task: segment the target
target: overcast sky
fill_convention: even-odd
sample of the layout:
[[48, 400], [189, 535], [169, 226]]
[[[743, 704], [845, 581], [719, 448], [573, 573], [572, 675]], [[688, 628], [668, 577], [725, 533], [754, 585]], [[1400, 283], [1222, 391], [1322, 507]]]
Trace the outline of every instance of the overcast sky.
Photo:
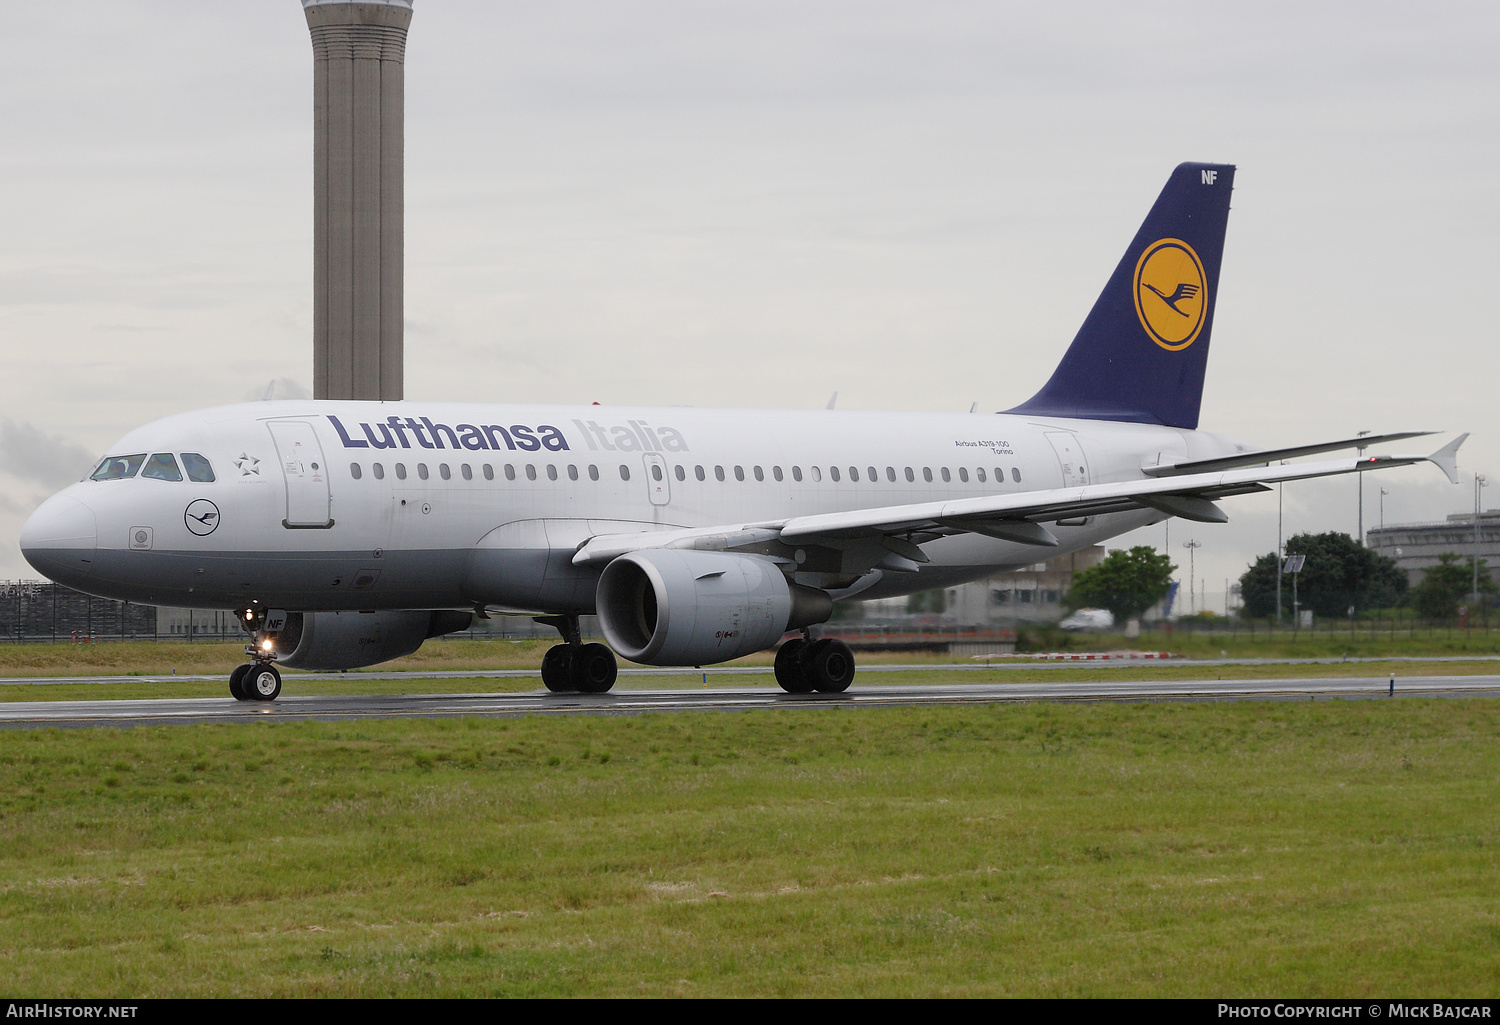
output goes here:
[[[1413, 427], [1472, 432], [1460, 468], [1500, 475], [1494, 304], [1500, 268], [1500, 8], [1491, 2], [1357, 3], [641, 2], [418, 0], [407, 49], [406, 393], [409, 398], [820, 408], [837, 389], [840, 409], [1003, 410], [1044, 383], [1175, 163], [1189, 159], [1238, 164], [1201, 425], [1270, 447]], [[7, 5], [0, 79], [0, 577], [31, 577], [14, 540], [26, 514], [134, 425], [196, 406], [304, 392], [311, 386], [311, 45], [298, 2], [76, 1]], [[1276, 497], [1230, 499], [1231, 525], [1173, 524], [1173, 558], [1190, 535], [1211, 593], [1276, 543]], [[1456, 488], [1429, 466], [1366, 480], [1365, 520], [1403, 523], [1473, 508], [1472, 477]], [[1286, 488], [1285, 530], [1356, 530], [1356, 483], [1348, 479]], [[1161, 543], [1162, 527], [1125, 539]]]

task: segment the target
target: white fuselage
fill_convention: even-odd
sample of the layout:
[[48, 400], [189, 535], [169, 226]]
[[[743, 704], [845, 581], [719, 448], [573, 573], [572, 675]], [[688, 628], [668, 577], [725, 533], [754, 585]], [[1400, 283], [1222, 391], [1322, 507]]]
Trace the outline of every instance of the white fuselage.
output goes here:
[[[180, 481], [143, 475], [79, 482], [43, 504], [21, 535], [27, 559], [53, 579], [101, 596], [160, 605], [241, 608], [254, 604], [300, 610], [490, 607], [523, 612], [591, 612], [593, 571], [562, 587], [474, 578], [475, 552], [496, 542], [537, 551], [539, 575], [555, 574], [576, 548], [594, 534], [780, 520], [795, 516], [1143, 479], [1142, 467], [1222, 456], [1244, 447], [1206, 432], [1138, 424], [997, 415], [475, 405], [454, 403], [291, 401], [221, 407], [164, 418], [126, 435], [107, 456], [172, 454]], [[1062, 546], [1045, 548], [968, 533], [928, 540], [920, 546], [929, 560], [918, 572], [889, 573], [860, 597], [898, 595], [977, 578], [1080, 548], [1164, 517], [1144, 510], [1060, 522], [1052, 529]], [[206, 458], [214, 480], [190, 480], [185, 453]], [[816, 583], [840, 586], [834, 573]]]

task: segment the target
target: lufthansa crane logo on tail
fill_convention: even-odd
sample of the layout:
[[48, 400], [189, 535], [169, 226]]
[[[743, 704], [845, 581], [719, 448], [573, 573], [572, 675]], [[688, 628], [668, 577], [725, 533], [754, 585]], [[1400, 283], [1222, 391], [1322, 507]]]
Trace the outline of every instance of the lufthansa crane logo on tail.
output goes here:
[[1192, 344], [1198, 336], [1205, 318], [1207, 280], [1201, 261], [1190, 245], [1178, 239], [1161, 239], [1147, 247], [1137, 263], [1134, 278], [1135, 307], [1143, 327], [1157, 345], [1169, 350], [1181, 350]]

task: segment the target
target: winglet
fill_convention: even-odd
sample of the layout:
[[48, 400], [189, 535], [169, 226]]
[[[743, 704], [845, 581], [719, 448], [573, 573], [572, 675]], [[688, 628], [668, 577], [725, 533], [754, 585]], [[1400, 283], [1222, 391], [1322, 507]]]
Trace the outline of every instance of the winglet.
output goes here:
[[1452, 484], [1459, 483], [1456, 461], [1456, 454], [1459, 448], [1470, 435], [1466, 432], [1427, 457], [1428, 460], [1438, 466], [1447, 476]]

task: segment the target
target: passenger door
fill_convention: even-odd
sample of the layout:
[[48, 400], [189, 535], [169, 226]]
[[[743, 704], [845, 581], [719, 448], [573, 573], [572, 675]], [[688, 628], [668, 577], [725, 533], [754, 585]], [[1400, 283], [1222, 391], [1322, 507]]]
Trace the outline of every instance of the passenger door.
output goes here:
[[286, 515], [282, 524], [289, 529], [301, 528], [320, 529], [333, 527], [327, 467], [316, 435], [311, 425], [303, 421], [283, 420], [268, 423], [278, 454], [286, 486]]

